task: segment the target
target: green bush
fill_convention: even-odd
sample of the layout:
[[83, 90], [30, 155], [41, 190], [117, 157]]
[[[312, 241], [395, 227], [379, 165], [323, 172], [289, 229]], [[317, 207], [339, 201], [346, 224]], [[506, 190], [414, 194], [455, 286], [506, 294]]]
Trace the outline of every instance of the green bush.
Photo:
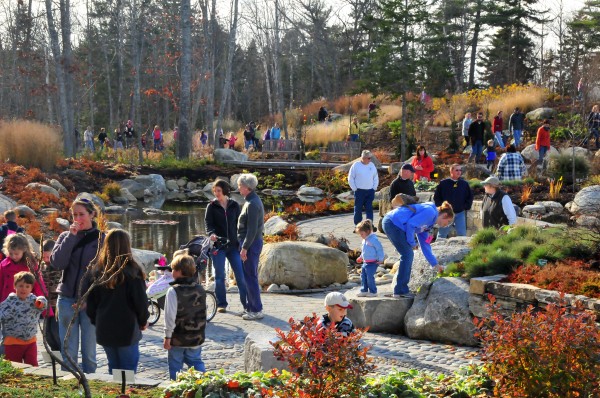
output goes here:
[[[572, 154], [568, 153], [563, 153], [565, 154], [551, 155], [548, 170], [550, 174], [557, 178], [564, 177], [562, 178], [567, 179], [572, 175], [573, 165], [573, 159]], [[590, 169], [590, 163], [583, 157], [575, 156], [575, 174], [576, 178], [582, 178], [588, 176]]]
[[470, 243], [471, 247], [476, 247], [480, 245], [488, 245], [494, 242], [498, 237], [500, 233], [499, 231], [493, 228], [486, 228], [477, 232], [472, 238]]
[[477, 189], [483, 187], [482, 182], [481, 180], [475, 179], [471, 179], [467, 181], [471, 189]]
[[22, 373], [22, 371], [12, 366], [11, 362], [7, 360], [5, 360], [3, 356], [0, 356], [0, 382], [4, 382], [6, 379], [11, 378], [21, 373]]

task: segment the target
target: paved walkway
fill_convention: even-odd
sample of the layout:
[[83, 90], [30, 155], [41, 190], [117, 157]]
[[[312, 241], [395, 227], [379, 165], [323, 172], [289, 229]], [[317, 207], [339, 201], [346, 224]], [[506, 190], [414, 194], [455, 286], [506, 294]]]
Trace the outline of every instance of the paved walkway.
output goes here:
[[[262, 297], [264, 306], [265, 318], [260, 321], [243, 321], [239, 315], [242, 308], [235, 294], [228, 294], [229, 313], [219, 314], [206, 327], [206, 340], [203, 346], [203, 359], [208, 370], [217, 370], [222, 368], [228, 373], [244, 370], [243, 357], [243, 348], [246, 335], [251, 332], [273, 333], [274, 328], [286, 328], [290, 317], [298, 318], [315, 313], [319, 314], [324, 313], [323, 302], [326, 292], [304, 295], [286, 295], [265, 293]], [[377, 367], [376, 373], [383, 374], [393, 368], [401, 370], [416, 369], [445, 373], [450, 373], [462, 366], [469, 364], [476, 350], [468, 347], [452, 346], [424, 341], [416, 341], [397, 335], [367, 333], [365, 342], [373, 346], [369, 354], [374, 357]], [[162, 347], [163, 315], [159, 322], [144, 333], [140, 348], [141, 354], [138, 377], [157, 380], [168, 380], [166, 352]], [[352, 214], [306, 221], [299, 226], [302, 234], [317, 232], [323, 234], [333, 233], [336, 237], [347, 238], [352, 249], [360, 246], [360, 238], [352, 232]], [[106, 357], [101, 347], [98, 347], [98, 373], [107, 373]], [[393, 248], [385, 236], [381, 235], [382, 241], [387, 252], [393, 254]], [[41, 367], [47, 372], [48, 364], [40, 362]]]

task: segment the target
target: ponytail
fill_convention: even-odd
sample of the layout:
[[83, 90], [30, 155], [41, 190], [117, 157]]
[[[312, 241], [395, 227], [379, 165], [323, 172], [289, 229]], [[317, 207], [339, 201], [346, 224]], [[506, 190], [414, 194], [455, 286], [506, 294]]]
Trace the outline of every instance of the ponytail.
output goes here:
[[445, 215], [450, 218], [453, 219], [455, 215], [451, 205], [448, 201], [444, 201], [441, 206], [437, 207], [438, 213], [440, 215]]

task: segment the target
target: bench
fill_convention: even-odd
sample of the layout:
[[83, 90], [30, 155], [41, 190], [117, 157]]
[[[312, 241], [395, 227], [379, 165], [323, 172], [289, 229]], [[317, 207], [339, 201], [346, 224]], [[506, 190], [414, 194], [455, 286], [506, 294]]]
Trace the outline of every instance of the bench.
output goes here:
[[302, 155], [302, 145], [300, 140], [288, 139], [280, 139], [278, 140], [264, 140], [262, 147], [262, 158], [264, 159], [267, 154], [281, 154], [294, 155]]
[[336, 156], [343, 157], [348, 156], [350, 160], [359, 157], [361, 152], [361, 142], [345, 141], [339, 142], [330, 142], [326, 148], [320, 148], [320, 152], [321, 160], [325, 158], [330, 158]]

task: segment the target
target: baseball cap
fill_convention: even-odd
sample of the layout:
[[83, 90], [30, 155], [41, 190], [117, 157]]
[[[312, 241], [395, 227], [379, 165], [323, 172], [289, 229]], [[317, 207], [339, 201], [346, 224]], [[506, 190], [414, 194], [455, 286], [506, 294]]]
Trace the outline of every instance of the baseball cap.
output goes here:
[[372, 153], [368, 150], [363, 150], [361, 154], [361, 157], [364, 158], [370, 158], [372, 157]]
[[404, 163], [401, 168], [403, 170], [408, 170], [414, 173], [415, 171], [415, 170], [412, 165], [408, 163]]
[[485, 185], [500, 186], [500, 181], [497, 177], [491, 176], [487, 178], [480, 184]]
[[341, 292], [331, 292], [325, 297], [324, 304], [327, 306], [331, 306], [336, 305], [342, 308], [350, 309], [354, 308], [352, 306], [346, 298]]

